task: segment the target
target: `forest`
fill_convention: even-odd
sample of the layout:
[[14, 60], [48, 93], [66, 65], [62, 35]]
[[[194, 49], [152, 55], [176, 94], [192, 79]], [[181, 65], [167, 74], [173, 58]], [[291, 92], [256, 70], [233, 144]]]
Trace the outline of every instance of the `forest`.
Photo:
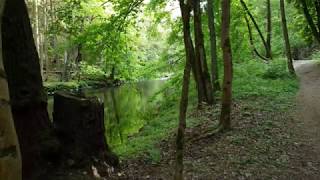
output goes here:
[[320, 157], [320, 0], [0, 0], [0, 180], [72, 180], [111, 179], [240, 179], [320, 179]]

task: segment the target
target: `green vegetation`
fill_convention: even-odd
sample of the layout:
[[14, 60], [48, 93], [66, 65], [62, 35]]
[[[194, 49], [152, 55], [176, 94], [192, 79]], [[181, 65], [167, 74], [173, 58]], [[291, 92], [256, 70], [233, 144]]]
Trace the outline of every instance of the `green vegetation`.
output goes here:
[[[293, 77], [289, 76], [286, 67], [285, 60], [281, 59], [278, 59], [270, 64], [265, 64], [254, 60], [244, 63], [239, 63], [235, 64], [234, 99], [237, 102], [243, 101], [247, 103], [252, 103], [251, 106], [262, 110], [271, 112], [276, 111], [285, 111], [293, 105], [294, 98], [298, 88], [298, 81]], [[177, 122], [179, 93], [180, 89], [171, 89], [171, 96], [159, 105], [158, 102], [153, 103], [152, 107], [146, 118], [147, 123], [139, 133], [131, 137], [127, 143], [114, 148], [114, 151], [120, 155], [124, 159], [136, 157], [141, 155], [150, 160], [157, 162], [160, 156], [159, 144], [163, 140], [167, 140], [167, 138], [172, 136], [175, 131]], [[189, 116], [188, 121], [189, 128], [196, 126], [203, 123], [203, 119], [191, 116]], [[195, 106], [192, 106], [196, 100], [193, 92], [191, 95], [191, 99], [190, 108], [191, 112], [195, 111]], [[218, 113], [216, 110], [214, 113], [215, 118], [217, 118]], [[215, 120], [212, 121], [212, 127], [216, 124]], [[273, 72], [279, 73], [274, 76]], [[172, 83], [170, 80], [168, 84]]]

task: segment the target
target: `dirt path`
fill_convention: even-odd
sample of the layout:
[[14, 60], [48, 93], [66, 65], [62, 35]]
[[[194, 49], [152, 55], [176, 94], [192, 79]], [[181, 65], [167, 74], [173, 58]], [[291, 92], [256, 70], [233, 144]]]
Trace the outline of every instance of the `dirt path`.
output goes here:
[[300, 89], [297, 97], [298, 103], [298, 118], [302, 120], [302, 125], [305, 135], [310, 136], [310, 141], [314, 144], [314, 148], [318, 151], [320, 156], [320, 65], [313, 61], [299, 61], [295, 63], [297, 74], [300, 79]]
[[[299, 123], [301, 123], [301, 127], [299, 132], [302, 136], [306, 144], [309, 148], [306, 149], [310, 152], [303, 152], [308, 162], [308, 166], [318, 169], [320, 161], [320, 64], [310, 60], [311, 61], [296, 61], [295, 66], [297, 74], [300, 80], [300, 88], [297, 97], [297, 118]], [[319, 174], [313, 175], [319, 178]]]

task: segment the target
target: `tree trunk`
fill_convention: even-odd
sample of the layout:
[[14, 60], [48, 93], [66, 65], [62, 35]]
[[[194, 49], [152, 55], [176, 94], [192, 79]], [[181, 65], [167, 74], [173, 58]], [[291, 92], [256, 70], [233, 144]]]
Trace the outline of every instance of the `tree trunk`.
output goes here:
[[314, 22], [313, 21], [311, 14], [309, 12], [306, 1], [304, 0], [300, 0], [300, 2], [302, 6], [304, 14], [308, 24], [309, 24], [310, 27], [313, 35], [319, 44], [320, 44], [320, 30], [318, 30]]
[[205, 50], [204, 44], [204, 40], [202, 28], [201, 12], [200, 5], [200, 0], [193, 0], [194, 20], [195, 41], [195, 52], [196, 62], [200, 62], [200, 63], [202, 70], [202, 76], [204, 84], [205, 90], [206, 100], [205, 102], [211, 105], [213, 104], [213, 91], [207, 64]]
[[293, 64], [293, 60], [291, 51], [289, 38], [288, 33], [286, 17], [285, 9], [284, 0], [280, 0], [280, 6], [281, 18], [283, 33], [285, 44], [286, 54], [288, 63], [287, 61], [287, 63], [289, 72], [293, 75], [295, 75], [295, 72]]
[[100, 160], [104, 160], [113, 166], [117, 166], [119, 163], [117, 156], [111, 152], [108, 146], [105, 135], [104, 112], [104, 105], [96, 98], [88, 98], [68, 93], [59, 92], [54, 95], [54, 106], [53, 121], [59, 138], [62, 143], [63, 151], [62, 149], [63, 159], [72, 159], [77, 166], [83, 166], [87, 164], [87, 162], [92, 162], [94, 157]]
[[316, 10], [317, 18], [318, 31], [320, 34], [320, 0], [315, 0], [314, 2]]
[[213, 3], [214, 3], [213, 0], [207, 0], [208, 5], [207, 3], [208, 9], [207, 11], [208, 15], [208, 24], [210, 36], [211, 60], [211, 72], [212, 80], [213, 92], [220, 90], [219, 76], [217, 58], [217, 54], [216, 37], [215, 18]]
[[42, 57], [41, 48], [40, 42], [41, 42], [40, 26], [39, 17], [40, 17], [39, 14], [39, 2], [38, 0], [34, 0], [34, 13], [35, 27], [34, 25], [35, 31], [35, 38], [36, 48], [40, 58], [39, 58], [41, 74], [41, 77], [44, 77], [42, 76], [43, 74], [43, 62], [41, 58]]
[[23, 167], [22, 172], [24, 179], [33, 179], [37, 172], [42, 172], [47, 163], [43, 156], [49, 153], [52, 147], [48, 147], [46, 142], [51, 138], [51, 126], [47, 111], [47, 104], [46, 93], [44, 92], [40, 70], [39, 59], [33, 37], [29, 18], [26, 5], [24, 0], [9, 0], [5, 6], [4, 15], [2, 20], [3, 56], [4, 65], [7, 75], [11, 101], [13, 116], [21, 149]]
[[[256, 21], [248, 8], [246, 4], [243, 0], [240, 0], [240, 2], [246, 12], [250, 18], [254, 25], [254, 26], [258, 33], [263, 43], [265, 50], [266, 54], [268, 51], [268, 46], [266, 41]], [[267, 59], [269, 58], [264, 58]]]
[[222, 32], [221, 37], [221, 45], [223, 53], [224, 65], [224, 78], [223, 85], [222, 106], [220, 118], [220, 125], [223, 129], [227, 129], [231, 128], [231, 116], [232, 94], [232, 84], [233, 72], [232, 55], [230, 37], [229, 33], [230, 29], [230, 8], [231, 0], [222, 0], [222, 24], [221, 28]]
[[271, 8], [271, 0], [267, 0], [267, 43], [266, 41], [267, 45], [267, 49], [266, 56], [268, 59], [272, 59], [272, 48], [271, 44], [272, 32], [272, 26], [271, 15], [272, 17]]
[[182, 91], [180, 103], [179, 122], [178, 130], [176, 140], [176, 163], [174, 179], [177, 180], [182, 180], [183, 178], [183, 164], [184, 150], [185, 142], [184, 135], [185, 137], [186, 120], [186, 116], [188, 104], [189, 84], [190, 81], [191, 63], [190, 63], [194, 57], [190, 51], [190, 44], [192, 44], [190, 33], [190, 15], [191, 9], [190, 4], [190, 0], [189, 0], [187, 4], [184, 4], [184, 0], [179, 0], [183, 23], [185, 25], [183, 26], [184, 32], [184, 40], [186, 56], [186, 63], [184, 71]]
[[65, 49], [64, 54], [63, 73], [62, 77], [63, 76], [62, 80], [65, 82], [67, 82], [69, 79], [69, 71], [68, 73], [69, 69], [69, 56], [68, 51], [69, 50]]
[[[4, 70], [2, 54], [2, 43], [0, 43], [0, 119], [1, 119], [0, 124], [0, 180], [22, 180], [21, 165], [21, 158], [18, 140], [11, 111], [9, 93], [5, 70]], [[0, 27], [1, 25], [2, 17], [4, 6], [5, 1], [3, 0], [0, 3]], [[1, 37], [0, 35], [0, 42], [2, 42]], [[0, 30], [1, 33], [1, 27]]]
[[248, 19], [247, 15], [244, 15], [244, 16], [246, 22], [249, 35], [249, 39], [250, 45], [252, 49], [254, 54], [263, 60], [268, 61], [268, 59], [259, 53], [259, 52], [256, 48], [254, 42], [253, 36], [252, 29], [250, 25], [249, 19]]

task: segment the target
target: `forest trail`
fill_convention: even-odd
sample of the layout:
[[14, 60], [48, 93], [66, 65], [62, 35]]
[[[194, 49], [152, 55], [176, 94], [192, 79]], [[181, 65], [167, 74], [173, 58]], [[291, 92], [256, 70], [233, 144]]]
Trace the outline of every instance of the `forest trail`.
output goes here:
[[305, 60], [301, 61], [296, 61], [295, 64], [297, 74], [300, 80], [300, 88], [297, 97], [298, 106], [297, 117], [302, 120], [302, 131], [305, 130], [303, 133], [310, 137], [310, 141], [314, 146], [315, 150], [320, 153], [320, 64], [316, 63], [316, 61], [308, 61]]
[[319, 164], [320, 160], [320, 64], [313, 60], [303, 60], [295, 62], [295, 68], [298, 76], [300, 80], [300, 87], [299, 91], [297, 95], [297, 120], [301, 123], [300, 132], [303, 137], [304, 135], [305, 142], [309, 145], [312, 157], [307, 157], [311, 155], [308, 153], [304, 152], [306, 159], [308, 159], [315, 164]]

